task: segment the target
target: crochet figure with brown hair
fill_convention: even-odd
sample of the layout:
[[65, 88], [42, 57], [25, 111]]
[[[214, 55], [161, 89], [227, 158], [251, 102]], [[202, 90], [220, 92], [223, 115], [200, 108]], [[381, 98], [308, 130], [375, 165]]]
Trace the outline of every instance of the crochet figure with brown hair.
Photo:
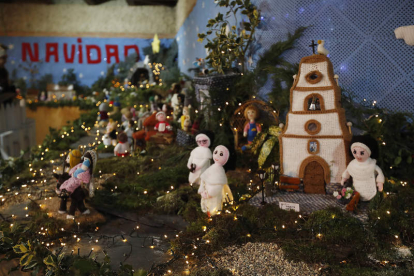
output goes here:
[[128, 137], [126, 133], [125, 132], [121, 132], [118, 136], [118, 144], [115, 146], [114, 151], [114, 155], [117, 156], [124, 157], [129, 155], [130, 153], [130, 146], [128, 141]]
[[242, 149], [244, 151], [249, 148], [250, 145], [253, 141], [257, 134], [261, 132], [261, 126], [258, 122], [257, 124], [256, 121], [260, 116], [260, 110], [254, 105], [248, 105], [244, 111], [244, 115], [247, 121], [244, 128], [243, 133], [243, 137], [247, 137], [248, 145], [243, 146]]

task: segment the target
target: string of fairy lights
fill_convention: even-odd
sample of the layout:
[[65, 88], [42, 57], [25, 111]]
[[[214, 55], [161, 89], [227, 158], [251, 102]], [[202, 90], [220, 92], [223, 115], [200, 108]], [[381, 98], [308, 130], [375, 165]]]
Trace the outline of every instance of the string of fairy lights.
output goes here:
[[[74, 225], [77, 225], [78, 232], [66, 230], [63, 228], [59, 229], [62, 233], [66, 233], [66, 237], [73, 237], [75, 243], [79, 243], [82, 238], [87, 238], [97, 244], [102, 240], [104, 241], [111, 240], [114, 246], [119, 238], [123, 243], [127, 243], [130, 247], [130, 252], [126, 254], [124, 261], [126, 261], [132, 253], [132, 249], [133, 247], [126, 237], [137, 239], [143, 239], [142, 248], [148, 239], [152, 240], [149, 248], [154, 249], [156, 246], [153, 240], [161, 240], [162, 237], [133, 235], [141, 228], [137, 225], [128, 235], [119, 234], [115, 235], [99, 235], [88, 233], [84, 233], [80, 232], [80, 222], [77, 222], [74, 218]], [[31, 186], [24, 184], [19, 188], [19, 192], [11, 193], [11, 189], [7, 189], [7, 193], [4, 195], [0, 195], [2, 206], [7, 201], [13, 197], [19, 196], [21, 197], [24, 195], [33, 202], [41, 200], [51, 200], [52, 196], [56, 196], [53, 191], [43, 190], [41, 187]], [[48, 239], [50, 236], [47, 228], [43, 226], [39, 226], [39, 231], [37, 232], [39, 239], [42, 239], [41, 243], [47, 248], [50, 249], [59, 245], [56, 239]], [[33, 169], [33, 163], [29, 163], [28, 166], [31, 173], [34, 178], [37, 176], [44, 176], [43, 169]], [[6, 217], [0, 214], [2, 219], [7, 222], [11, 219], [13, 220], [10, 224], [11, 229], [14, 226], [17, 216], [13, 214]], [[41, 192], [35, 200], [34, 198], [35, 191], [22, 192], [21, 188], [31, 188]], [[40, 181], [37, 179], [33, 179], [29, 182], [37, 184], [40, 183], [46, 183], [46, 179]], [[60, 242], [60, 247], [59, 254], [66, 245], [67, 247], [67, 241], [65, 242]], [[45, 153], [49, 151], [47, 147], [40, 155], [42, 156], [40, 160], [43, 161]], [[90, 131], [91, 127], [86, 127], [84, 122], [81, 127], [85, 131]], [[69, 132], [64, 132], [60, 138], [63, 139], [69, 136]], [[23, 220], [30, 220], [30, 216], [28, 212]], [[94, 250], [94, 247], [92, 247], [88, 255], [89, 258]], [[57, 172], [60, 167], [54, 167], [52, 172]], [[67, 152], [63, 152], [60, 157], [66, 156]], [[50, 160], [51, 164], [58, 163], [54, 160]], [[169, 235], [166, 233], [163, 238], [167, 239]], [[37, 204], [40, 208], [45, 207], [41, 204]], [[99, 227], [96, 227], [95, 231], [99, 231]], [[80, 248], [78, 248], [78, 256], [80, 253]], [[23, 209], [28, 211], [28, 206]], [[171, 190], [173, 190], [175, 186], [171, 186]], [[74, 132], [73, 126], [70, 131]], [[37, 148], [42, 149], [42, 145]], [[152, 157], [151, 162], [155, 161]], [[143, 195], [147, 194], [146, 190]], [[57, 142], [53, 139], [53, 143]], [[160, 166], [158, 170], [162, 170]], [[137, 172], [137, 176], [141, 173]], [[99, 178], [103, 178], [101, 174]], [[15, 180], [19, 180], [18, 176]], [[97, 130], [98, 134], [99, 137], [99, 130]], [[148, 226], [155, 227], [150, 225], [146, 224]], [[86, 145], [82, 146], [86, 148]], [[117, 175], [114, 172], [113, 175]], [[170, 191], [165, 192], [169, 193]]]
[[[121, 234], [112, 235], [98, 234], [99, 227], [95, 227], [95, 233], [81, 233], [80, 222], [74, 221], [74, 225], [77, 225], [77, 231], [71, 231], [60, 228], [61, 233], [67, 237], [72, 237], [72, 240], [75, 244], [86, 238], [97, 246], [101, 244], [109, 246], [109, 241], [112, 241], [111, 246], [114, 246], [118, 242], [122, 242], [127, 244], [131, 247], [129, 253], [125, 254], [125, 261], [131, 256], [132, 252], [133, 246], [127, 239], [143, 239], [142, 248], [147, 240], [151, 238], [151, 245], [148, 247], [152, 249], [157, 248], [153, 241], [164, 239], [170, 241], [173, 239], [181, 243], [180, 234], [171, 235], [171, 233], [166, 233], [162, 236], [140, 236], [138, 232], [139, 225], [132, 229], [127, 235]], [[46, 183], [46, 179], [40, 180], [37, 178], [45, 176], [43, 169], [33, 169], [33, 163], [29, 163], [28, 166], [33, 178], [26, 184], [22, 184], [18, 191], [7, 190], [6, 194], [0, 195], [0, 202], [2, 205], [10, 199], [17, 196], [23, 197], [27, 196], [31, 201], [48, 200], [55, 196], [54, 191], [49, 191], [38, 186], [32, 186], [31, 183], [36, 184], [42, 184]], [[190, 252], [179, 254], [170, 249], [173, 258], [165, 264], [160, 264], [150, 269], [162, 269], [167, 275], [173, 272], [169, 266], [176, 260], [184, 260], [188, 267], [194, 264], [195, 259], [205, 257], [212, 266], [215, 267], [214, 263], [206, 254], [208, 246], [210, 246], [210, 240], [204, 240], [201, 235], [191, 241], [192, 249]], [[319, 224], [319, 229], [309, 228], [305, 228], [302, 222], [306, 222], [306, 218], [300, 213], [294, 223], [285, 222], [270, 228], [266, 228], [256, 229], [259, 231], [286, 231], [295, 232], [305, 230], [311, 231], [312, 238], [323, 239], [324, 235], [321, 230], [323, 225]], [[66, 247], [68, 241], [57, 243], [58, 239], [53, 239], [49, 234], [48, 229], [43, 226], [39, 226], [38, 237], [43, 240], [41, 242], [48, 249], [56, 248], [55, 253], [59, 254]], [[236, 212], [241, 205], [225, 204], [223, 210], [216, 215], [219, 216], [224, 215], [233, 216], [233, 221], [240, 220], [243, 216]], [[17, 216], [13, 214], [6, 217], [0, 214], [3, 221], [9, 222], [11, 218], [10, 228], [14, 226]], [[39, 145], [40, 155], [40, 160], [43, 161], [47, 152], [49, 152], [49, 148], [44, 146]], [[260, 189], [260, 185], [254, 185], [252, 178], [248, 184], [248, 191], [256, 192]], [[382, 218], [394, 215], [390, 210], [386, 210], [383, 214], [377, 217], [374, 225], [379, 222]], [[76, 131], [73, 125], [69, 131], [64, 131], [59, 138], [64, 139]], [[91, 148], [102, 142], [99, 139], [100, 132], [97, 128], [95, 142], [89, 145]], [[213, 226], [208, 225], [202, 226], [201, 233], [207, 233]], [[87, 132], [91, 131], [91, 127], [86, 126], [85, 121], [80, 127], [83, 131]], [[398, 233], [388, 233], [396, 240], [401, 239]], [[245, 236], [246, 239], [252, 238], [252, 233], [246, 231]], [[163, 192], [167, 194], [174, 190], [174, 186], [171, 186], [169, 190]], [[87, 257], [91, 256], [96, 247], [92, 247]], [[22, 220], [29, 220], [30, 216], [28, 212]], [[407, 182], [400, 181], [401, 186], [407, 186]], [[333, 215], [332, 220], [337, 221], [341, 220]], [[52, 170], [55, 172], [59, 170], [59, 165]], [[39, 198], [35, 200], [33, 196], [38, 193]], [[224, 111], [221, 107], [217, 107], [218, 112]], [[49, 160], [51, 164], [58, 163], [54, 160]], [[143, 195], [149, 195], [148, 191], [144, 190]], [[62, 152], [60, 156], [66, 156], [67, 152]], [[28, 191], [21, 191], [29, 188], [36, 189]], [[117, 189], [117, 185], [110, 191], [113, 192]], [[385, 260], [380, 263], [386, 264], [390, 262]], [[80, 247], [75, 254], [80, 255]], [[212, 222], [214, 218], [209, 218], [208, 223]], [[100, 178], [102, 178], [102, 172], [99, 170]], [[390, 196], [395, 196], [388, 192], [386, 194]], [[51, 143], [57, 143], [56, 138]], [[228, 101], [224, 105], [229, 106]], [[151, 158], [151, 162], [154, 162], [154, 158]], [[241, 107], [241, 102], [237, 104]], [[198, 109], [194, 111], [198, 114]], [[116, 177], [116, 172], [112, 174]], [[403, 212], [407, 214], [409, 210]], [[70, 253], [74, 255], [74, 250]], [[294, 226], [289, 227], [290, 223]], [[99, 106], [100, 102], [95, 105]], [[158, 68], [156, 64], [154, 68]], [[385, 141], [381, 144], [385, 145]], [[136, 175], [140, 175], [139, 171]], [[15, 180], [19, 180], [18, 176]], [[41, 203], [38, 207], [42, 207]]]

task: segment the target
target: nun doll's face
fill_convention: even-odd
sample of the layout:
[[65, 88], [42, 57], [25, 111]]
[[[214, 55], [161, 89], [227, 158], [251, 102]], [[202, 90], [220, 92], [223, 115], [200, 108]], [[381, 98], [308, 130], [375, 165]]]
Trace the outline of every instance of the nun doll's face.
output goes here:
[[205, 135], [197, 135], [196, 140], [197, 145], [201, 147], [206, 147], [207, 149], [210, 145], [210, 142], [208, 137]]
[[359, 162], [365, 162], [370, 156], [370, 155], [364, 148], [357, 146], [352, 149], [352, 153], [355, 159]]
[[215, 162], [216, 163], [222, 166], [225, 165], [228, 160], [229, 156], [229, 152], [228, 149], [223, 146], [219, 146], [215, 148], [213, 155], [213, 159]]

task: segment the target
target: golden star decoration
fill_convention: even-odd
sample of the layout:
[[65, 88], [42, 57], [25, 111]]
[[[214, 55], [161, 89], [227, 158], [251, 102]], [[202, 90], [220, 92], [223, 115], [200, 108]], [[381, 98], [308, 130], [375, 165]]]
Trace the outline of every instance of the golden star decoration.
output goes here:
[[151, 44], [152, 46], [152, 50], [154, 54], [159, 53], [160, 49], [160, 39], [159, 41], [158, 36], [159, 35], [155, 34], [153, 41]]

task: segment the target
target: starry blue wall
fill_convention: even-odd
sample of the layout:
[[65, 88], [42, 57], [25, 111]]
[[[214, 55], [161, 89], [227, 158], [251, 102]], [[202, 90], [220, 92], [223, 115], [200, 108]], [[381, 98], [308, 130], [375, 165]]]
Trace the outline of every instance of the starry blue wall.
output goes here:
[[[288, 32], [292, 32], [299, 26], [310, 26], [305, 32], [304, 36], [298, 41], [295, 49], [286, 54], [286, 59], [292, 63], [299, 63], [300, 59], [312, 53], [308, 46], [312, 40], [322, 39], [326, 41], [325, 46], [330, 52], [330, 58], [334, 66], [335, 73], [339, 75], [340, 85], [356, 94], [360, 100], [366, 99], [369, 103], [375, 101], [381, 106], [394, 110], [414, 112], [414, 46], [406, 45], [403, 40], [395, 38], [394, 31], [399, 26], [414, 25], [414, 1], [410, 0], [251, 0], [261, 11], [263, 24], [257, 35], [258, 41], [262, 47], [258, 54], [268, 48], [274, 43], [285, 38]], [[207, 55], [203, 44], [197, 42], [197, 33], [205, 32], [208, 19], [214, 18], [217, 13], [224, 10], [216, 6], [213, 0], [198, 0], [193, 10], [179, 31], [176, 37], [179, 45], [179, 66], [186, 75], [196, 57], [203, 58]], [[262, 89], [264, 93], [270, 90], [271, 83]]]

